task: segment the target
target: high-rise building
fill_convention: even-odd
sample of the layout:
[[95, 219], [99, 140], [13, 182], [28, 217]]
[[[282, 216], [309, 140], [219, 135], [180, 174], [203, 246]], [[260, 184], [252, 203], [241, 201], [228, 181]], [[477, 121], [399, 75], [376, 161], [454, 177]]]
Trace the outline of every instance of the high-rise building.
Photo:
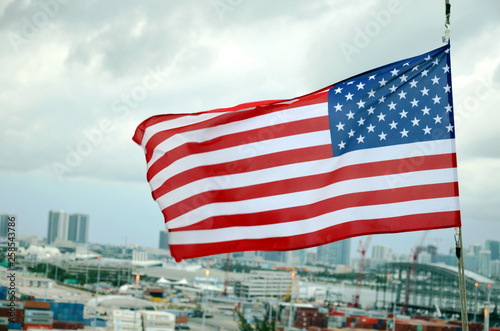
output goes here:
[[159, 238], [159, 247], [160, 249], [164, 249], [168, 250], [169, 249], [168, 238], [168, 231], [164, 230], [162, 231], [160, 231]]
[[485, 249], [490, 251], [491, 253], [491, 261], [500, 260], [500, 241], [494, 240], [486, 240], [485, 243]]
[[54, 242], [58, 239], [63, 240], [68, 240], [77, 243], [86, 243], [88, 239], [89, 219], [88, 215], [76, 213], [77, 214], [69, 214], [62, 211], [49, 211], [47, 239], [47, 243], [50, 244]]
[[68, 218], [68, 233], [67, 240], [77, 243], [87, 243], [88, 239], [88, 232], [89, 224], [88, 219], [89, 219], [88, 215], [82, 214], [70, 214]]
[[490, 265], [491, 263], [491, 252], [488, 250], [483, 250], [479, 252], [479, 260], [478, 273], [485, 276], [489, 277], [491, 273]]
[[8, 237], [9, 229], [9, 225], [8, 225], [10, 220], [13, 219], [15, 224], [17, 225], [17, 220], [15, 216], [16, 215], [4, 214], [0, 214], [0, 237], [6, 238]]
[[349, 265], [350, 263], [351, 240], [348, 239], [343, 240], [320, 246], [317, 247], [317, 260], [321, 262], [325, 262], [334, 265]]

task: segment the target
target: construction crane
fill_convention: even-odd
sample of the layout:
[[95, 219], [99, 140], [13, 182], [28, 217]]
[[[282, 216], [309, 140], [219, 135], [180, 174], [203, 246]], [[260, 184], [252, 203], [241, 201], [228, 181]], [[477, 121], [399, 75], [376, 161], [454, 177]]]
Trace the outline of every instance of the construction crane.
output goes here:
[[364, 243], [360, 240], [359, 245], [358, 252], [360, 252], [360, 260], [359, 264], [357, 281], [356, 288], [356, 292], [354, 296], [353, 305], [356, 309], [360, 307], [360, 295], [364, 269], [365, 265], [366, 253], [370, 244], [372, 236], [367, 236]]
[[299, 297], [299, 292], [297, 274], [294, 270], [291, 274], [290, 283], [290, 284], [285, 295], [282, 297], [282, 301], [285, 302], [294, 302], [298, 301]]
[[418, 261], [418, 257], [422, 250], [425, 241], [429, 231], [424, 231], [420, 240], [420, 241], [413, 250], [412, 255], [412, 262], [411, 266], [410, 271], [407, 278], [407, 288], [405, 294], [405, 300], [403, 308], [403, 313], [408, 313], [408, 307], [410, 298], [410, 294], [415, 276], [415, 273], [416, 265]]

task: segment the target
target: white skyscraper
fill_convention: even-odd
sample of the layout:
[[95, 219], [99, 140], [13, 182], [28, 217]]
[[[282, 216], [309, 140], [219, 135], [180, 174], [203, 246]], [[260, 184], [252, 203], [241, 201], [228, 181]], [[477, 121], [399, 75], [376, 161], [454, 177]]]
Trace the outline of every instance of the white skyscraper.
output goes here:
[[88, 239], [89, 218], [88, 215], [82, 214], [69, 214], [62, 211], [49, 211], [47, 239], [47, 243], [50, 244], [54, 242], [58, 239], [71, 241], [77, 243], [86, 243]]

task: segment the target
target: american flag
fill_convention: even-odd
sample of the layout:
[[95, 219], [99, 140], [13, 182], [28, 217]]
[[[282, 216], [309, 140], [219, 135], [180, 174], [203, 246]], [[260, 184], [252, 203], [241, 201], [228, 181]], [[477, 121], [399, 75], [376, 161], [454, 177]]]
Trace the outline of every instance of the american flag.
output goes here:
[[149, 118], [138, 126], [133, 139], [144, 148], [147, 164], [147, 177], [155, 200], [160, 206], [169, 234], [170, 251], [175, 260], [232, 252], [254, 250], [291, 250], [317, 246], [356, 236], [375, 234], [435, 229], [460, 226], [451, 81], [449, 44], [425, 54], [379, 67], [302, 97], [286, 100], [252, 102], [234, 107], [191, 114], [160, 115]]

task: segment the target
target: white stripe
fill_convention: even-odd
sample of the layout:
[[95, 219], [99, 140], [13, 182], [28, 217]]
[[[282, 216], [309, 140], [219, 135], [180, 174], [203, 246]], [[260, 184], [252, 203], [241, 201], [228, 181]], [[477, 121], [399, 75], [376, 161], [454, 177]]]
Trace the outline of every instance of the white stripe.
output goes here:
[[150, 185], [154, 191], [164, 183], [165, 179], [186, 171], [188, 169], [206, 165], [237, 161], [243, 159], [252, 158], [256, 156], [265, 155], [288, 150], [292, 147], [294, 149], [320, 145], [331, 144], [330, 131], [325, 130], [267, 140], [232, 147], [200, 154], [192, 154], [177, 160], [167, 167], [158, 172], [150, 181]]
[[445, 169], [421, 171], [411, 173], [361, 178], [339, 182], [318, 189], [303, 191], [239, 201], [207, 204], [195, 209], [167, 222], [167, 227], [173, 229], [195, 224], [213, 216], [245, 214], [249, 214], [308, 205], [323, 200], [348, 194], [422, 185], [457, 182], [456, 169]]
[[213, 113], [207, 113], [188, 115], [182, 116], [171, 120], [165, 121], [160, 122], [147, 127], [145, 130], [144, 135], [141, 142], [141, 146], [145, 147], [147, 143], [156, 133], [167, 130], [181, 127], [187, 125], [194, 124], [219, 116], [225, 113], [219, 113], [215, 112]]
[[[167, 139], [156, 146], [153, 152], [152, 157], [148, 163], [148, 168], [167, 152], [186, 143], [193, 142], [202, 142], [227, 135], [266, 127], [274, 125], [293, 122], [317, 117], [328, 116], [328, 110], [327, 103], [322, 103], [287, 109], [277, 112], [270, 113], [216, 126], [190, 131], [183, 132]], [[273, 134], [271, 126], [271, 130], [270, 134]]]
[[309, 219], [292, 222], [263, 225], [248, 227], [235, 227], [216, 229], [170, 232], [169, 241], [170, 245], [203, 244], [237, 240], [270, 238], [277, 237], [285, 237], [315, 232], [336, 225], [358, 220], [381, 219], [411, 215], [440, 212], [459, 211], [459, 202], [458, 197], [449, 197], [388, 204], [383, 205], [356, 207], [345, 209], [322, 215]]
[[[454, 146], [450, 140], [437, 141], [431, 149], [429, 143], [422, 142], [404, 145], [398, 145], [362, 150], [353, 151], [334, 158], [291, 164], [244, 173], [216, 176], [202, 179], [192, 182], [173, 190], [158, 198], [156, 200], [162, 209], [179, 202], [191, 196], [201, 193], [216, 190], [228, 189], [248, 186], [281, 180], [303, 177], [330, 172], [345, 166], [357, 164], [367, 163], [406, 158], [425, 154], [432, 155], [446, 154], [455, 152]], [[409, 160], [408, 162], [403, 163], [404, 167], [402, 170], [410, 172], [412, 164]], [[235, 168], [234, 163], [230, 167]]]

